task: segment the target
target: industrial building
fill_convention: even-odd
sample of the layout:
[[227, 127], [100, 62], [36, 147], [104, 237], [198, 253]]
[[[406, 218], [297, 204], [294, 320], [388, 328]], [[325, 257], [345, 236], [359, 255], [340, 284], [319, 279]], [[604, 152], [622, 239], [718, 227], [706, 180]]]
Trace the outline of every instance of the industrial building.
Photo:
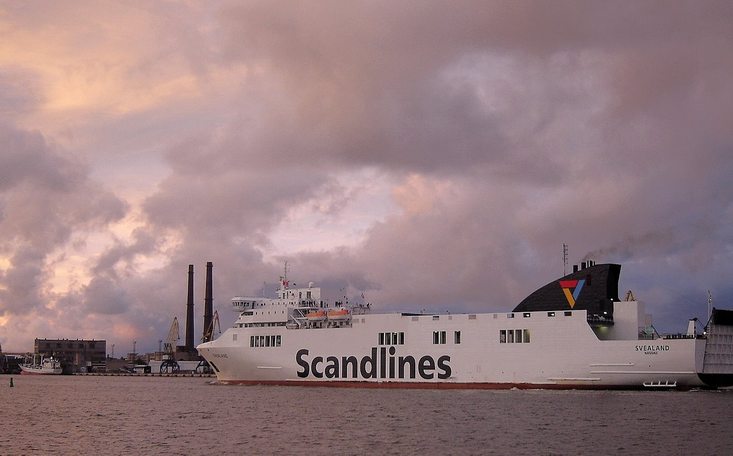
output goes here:
[[52, 356], [61, 361], [64, 368], [64, 373], [103, 371], [106, 369], [106, 340], [54, 339], [35, 339], [34, 344], [34, 353], [48, 356]]

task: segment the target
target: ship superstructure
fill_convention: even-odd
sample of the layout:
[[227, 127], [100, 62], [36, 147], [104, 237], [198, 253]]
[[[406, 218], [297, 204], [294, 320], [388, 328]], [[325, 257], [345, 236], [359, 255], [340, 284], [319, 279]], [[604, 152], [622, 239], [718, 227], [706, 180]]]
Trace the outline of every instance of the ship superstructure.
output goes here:
[[239, 316], [235, 323], [217, 339], [198, 346], [199, 353], [205, 357], [222, 383], [390, 387], [468, 388], [680, 388], [725, 386], [733, 384], [733, 312], [714, 308], [704, 330], [697, 329], [696, 320], [690, 320], [686, 333], [663, 336], [657, 333], [643, 304], [628, 296], [624, 301], [618, 298], [619, 265], [587, 262], [559, 280], [553, 281], [528, 296], [512, 312], [456, 314], [371, 313], [365, 305], [350, 307], [343, 301], [327, 301], [317, 286], [291, 287], [286, 277], [282, 277], [275, 298], [236, 297], [231, 301]]

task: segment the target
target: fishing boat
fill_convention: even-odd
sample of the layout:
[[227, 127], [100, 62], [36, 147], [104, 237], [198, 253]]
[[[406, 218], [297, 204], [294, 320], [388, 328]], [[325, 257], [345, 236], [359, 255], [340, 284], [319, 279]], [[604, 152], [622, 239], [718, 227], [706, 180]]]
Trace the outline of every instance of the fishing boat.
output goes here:
[[21, 374], [57, 375], [62, 374], [63, 370], [60, 361], [52, 357], [46, 357], [42, 355], [34, 355], [19, 366], [21, 370]]
[[658, 334], [644, 305], [629, 292], [622, 301], [617, 295], [621, 265], [586, 262], [574, 266], [573, 272], [536, 290], [508, 312], [450, 314], [426, 313], [377, 313], [363, 305], [349, 309], [333, 308], [318, 287], [291, 288], [284, 276], [274, 298], [233, 297], [233, 309], [239, 314], [234, 324], [215, 340], [198, 345], [198, 352], [210, 363], [220, 383], [403, 388], [518, 388], [605, 389], [609, 388], [666, 389], [712, 388], [733, 385], [733, 311], [712, 308], [705, 325], [691, 318], [684, 334]]

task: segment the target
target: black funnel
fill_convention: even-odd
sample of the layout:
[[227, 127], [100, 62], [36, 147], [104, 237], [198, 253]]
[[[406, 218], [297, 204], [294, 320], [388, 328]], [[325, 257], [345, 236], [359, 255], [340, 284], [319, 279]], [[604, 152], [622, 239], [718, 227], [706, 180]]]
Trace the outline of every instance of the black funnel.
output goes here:
[[212, 280], [212, 276], [213, 262], [207, 262], [206, 267], [206, 284], [204, 306], [204, 319], [203, 342], [207, 342], [211, 340], [211, 333], [213, 332], [213, 328], [211, 328], [213, 315], [213, 303]]
[[186, 352], [192, 352], [194, 349], [194, 266], [189, 264], [188, 271], [188, 286], [187, 307], [185, 345]]

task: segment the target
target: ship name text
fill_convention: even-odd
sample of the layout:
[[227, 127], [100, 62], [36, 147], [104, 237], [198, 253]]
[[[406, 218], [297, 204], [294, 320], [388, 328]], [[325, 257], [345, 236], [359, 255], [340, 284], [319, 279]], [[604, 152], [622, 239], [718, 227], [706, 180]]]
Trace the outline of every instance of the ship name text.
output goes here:
[[300, 368], [296, 374], [301, 378], [312, 376], [317, 378], [342, 379], [350, 378], [375, 379], [414, 379], [418, 376], [424, 380], [439, 379], [447, 379], [451, 376], [450, 355], [444, 355], [437, 358], [427, 355], [417, 358], [409, 355], [405, 356], [395, 356], [396, 352], [395, 347], [372, 347], [370, 355], [364, 356], [360, 359], [355, 356], [316, 356], [309, 360], [310, 351], [306, 349], [299, 350], [296, 354], [296, 361]]
[[670, 351], [670, 345], [636, 345], [634, 349], [638, 352], [643, 352], [646, 354], [652, 354], [656, 355], [661, 351]]

